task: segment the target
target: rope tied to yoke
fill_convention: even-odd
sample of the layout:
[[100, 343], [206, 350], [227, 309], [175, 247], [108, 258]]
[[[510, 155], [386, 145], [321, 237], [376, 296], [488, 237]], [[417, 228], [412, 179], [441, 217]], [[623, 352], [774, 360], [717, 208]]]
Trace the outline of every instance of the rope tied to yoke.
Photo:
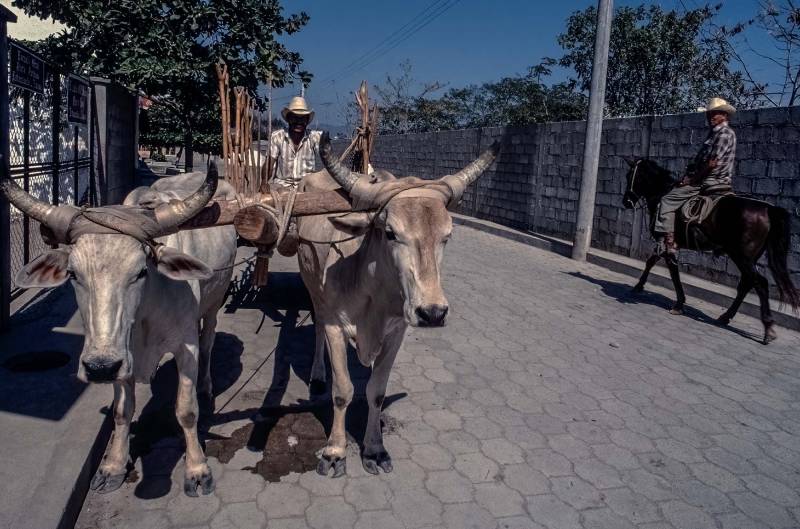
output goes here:
[[[265, 257], [272, 257], [275, 248], [285, 239], [289, 226], [291, 222], [291, 218], [297, 194], [299, 190], [299, 186], [294, 186], [289, 190], [285, 207], [282, 203], [280, 195], [273, 189], [269, 190], [274, 206], [258, 203], [252, 205], [264, 211], [271, 216], [278, 226], [278, 235], [275, 242], [266, 250], [259, 249], [256, 256]], [[237, 198], [240, 208], [244, 209], [244, 201], [242, 196], [237, 193]]]
[[67, 222], [52, 227], [41, 224], [39, 228], [46, 243], [52, 246], [56, 246], [61, 243], [66, 244], [71, 244], [84, 234], [119, 234], [129, 236], [146, 245], [157, 255], [157, 249], [161, 244], [155, 242], [155, 238], [164, 235], [164, 228], [157, 223], [154, 210], [149, 207], [116, 205], [112, 206], [90, 207], [84, 205], [79, 209], [75, 207]]
[[[364, 183], [359, 193], [353, 203], [353, 211], [339, 215], [343, 217], [355, 213], [367, 213], [370, 217], [369, 227], [373, 225], [375, 220], [394, 198], [429, 198], [442, 199], [449, 208], [452, 204], [457, 191], [446, 181], [438, 180], [425, 180], [413, 177], [377, 183], [374, 176]], [[340, 239], [324, 241], [314, 240], [302, 236], [298, 238], [303, 241], [314, 244], [328, 244], [334, 247], [336, 244], [350, 241], [359, 238], [363, 234], [357, 234]]]

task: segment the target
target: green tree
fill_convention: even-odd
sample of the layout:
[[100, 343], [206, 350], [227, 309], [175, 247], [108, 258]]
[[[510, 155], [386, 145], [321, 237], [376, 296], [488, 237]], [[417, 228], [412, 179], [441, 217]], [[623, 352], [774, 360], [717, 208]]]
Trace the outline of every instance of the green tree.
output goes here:
[[[731, 67], [732, 54], [722, 34], [711, 30], [720, 7], [704, 7], [683, 12], [667, 11], [657, 5], [621, 8], [615, 10], [611, 33], [606, 94], [607, 115], [616, 116], [658, 114], [691, 111], [712, 96], [721, 96], [742, 107], [750, 106], [758, 97], [753, 91], [747, 89], [743, 74]], [[557, 40], [566, 52], [558, 64], [574, 70], [574, 80], [580, 89], [588, 93], [591, 81], [596, 22], [596, 7], [592, 7], [574, 13], [568, 20], [565, 32]]]
[[574, 83], [545, 84], [544, 80], [550, 76], [554, 61], [546, 58], [542, 63], [531, 68], [526, 75], [507, 77], [495, 82], [449, 89], [437, 97], [433, 95], [444, 88], [439, 82], [425, 83], [416, 82], [411, 75], [411, 65], [407, 62], [401, 64], [400, 75], [394, 77], [388, 76], [385, 84], [375, 87], [381, 112], [380, 132], [386, 134], [397, 134], [508, 125], [522, 125], [539, 122], [583, 119], [586, 107], [586, 97], [575, 91]]
[[31, 15], [54, 18], [67, 26], [66, 30], [51, 37], [42, 45], [50, 59], [66, 69], [107, 77], [153, 98], [157, 107], [151, 110], [153, 142], [182, 139], [188, 165], [195, 141], [199, 140], [202, 147], [217, 150], [219, 144], [211, 139], [220, 135], [219, 108], [215, 64], [222, 59], [228, 64], [232, 85], [244, 86], [256, 94], [260, 83], [271, 76], [274, 86], [280, 86], [294, 77], [309, 82], [310, 75], [300, 69], [302, 58], [277, 41], [277, 36], [297, 32], [308, 22], [306, 13], [284, 16], [279, 0], [89, 0], [52, 1], [46, 0], [14, 0], [14, 5]]

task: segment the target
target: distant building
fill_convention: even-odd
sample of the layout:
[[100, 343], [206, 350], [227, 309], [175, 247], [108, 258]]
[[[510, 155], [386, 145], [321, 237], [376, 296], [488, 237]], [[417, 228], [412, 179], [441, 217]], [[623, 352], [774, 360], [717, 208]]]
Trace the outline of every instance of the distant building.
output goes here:
[[63, 24], [55, 22], [53, 19], [44, 20], [36, 17], [29, 17], [19, 8], [12, 6], [12, 0], [0, 0], [0, 5], [7, 8], [18, 16], [17, 23], [8, 24], [8, 36], [15, 39], [35, 41], [43, 39], [52, 34], [57, 33], [66, 28]]

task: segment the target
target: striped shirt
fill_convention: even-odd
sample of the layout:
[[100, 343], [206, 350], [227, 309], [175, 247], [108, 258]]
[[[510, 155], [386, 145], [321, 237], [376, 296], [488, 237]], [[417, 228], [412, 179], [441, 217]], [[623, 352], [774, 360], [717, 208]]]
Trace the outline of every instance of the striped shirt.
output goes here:
[[296, 187], [300, 182], [304, 175], [315, 171], [315, 160], [319, 153], [319, 144], [321, 136], [321, 131], [306, 131], [299, 145], [295, 146], [291, 139], [287, 130], [283, 129], [272, 132], [270, 146], [270, 157], [277, 159], [277, 165], [274, 177], [274, 184], [285, 187]]
[[736, 148], [736, 135], [726, 121], [712, 128], [694, 161], [695, 167], [704, 167], [710, 160], [716, 160], [716, 165], [702, 183], [703, 185], [722, 184], [731, 184], [733, 174]]

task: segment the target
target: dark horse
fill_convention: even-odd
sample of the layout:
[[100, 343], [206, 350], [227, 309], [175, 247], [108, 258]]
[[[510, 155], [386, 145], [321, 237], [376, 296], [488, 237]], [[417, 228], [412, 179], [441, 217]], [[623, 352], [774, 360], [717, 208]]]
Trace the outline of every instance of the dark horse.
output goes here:
[[[769, 302], [769, 287], [767, 279], [757, 271], [755, 264], [766, 250], [769, 268], [776, 283], [780, 301], [789, 303], [796, 310], [800, 302], [800, 294], [794, 286], [788, 271], [787, 262], [790, 240], [790, 216], [785, 209], [756, 200], [734, 195], [729, 195], [720, 199], [715, 208], [699, 228], [692, 227], [694, 243], [687, 244], [680, 235], [688, 231], [679, 214], [676, 223], [676, 241], [685, 248], [700, 250], [712, 250], [718, 255], [727, 254], [740, 270], [740, 280], [738, 284], [736, 297], [729, 309], [717, 319], [720, 324], [727, 325], [737, 312], [747, 293], [754, 287], [759, 297], [761, 318], [765, 330], [763, 342], [767, 344], [777, 337]], [[623, 205], [630, 210], [641, 200], [645, 201], [649, 213], [651, 234], [660, 199], [676, 185], [670, 172], [649, 159], [630, 160]], [[666, 259], [676, 293], [677, 299], [670, 313], [681, 314], [686, 298], [680, 279], [678, 263], [671, 259]], [[651, 269], [662, 256], [657, 249], [647, 260], [643, 274], [634, 288], [634, 292], [642, 292]]]

